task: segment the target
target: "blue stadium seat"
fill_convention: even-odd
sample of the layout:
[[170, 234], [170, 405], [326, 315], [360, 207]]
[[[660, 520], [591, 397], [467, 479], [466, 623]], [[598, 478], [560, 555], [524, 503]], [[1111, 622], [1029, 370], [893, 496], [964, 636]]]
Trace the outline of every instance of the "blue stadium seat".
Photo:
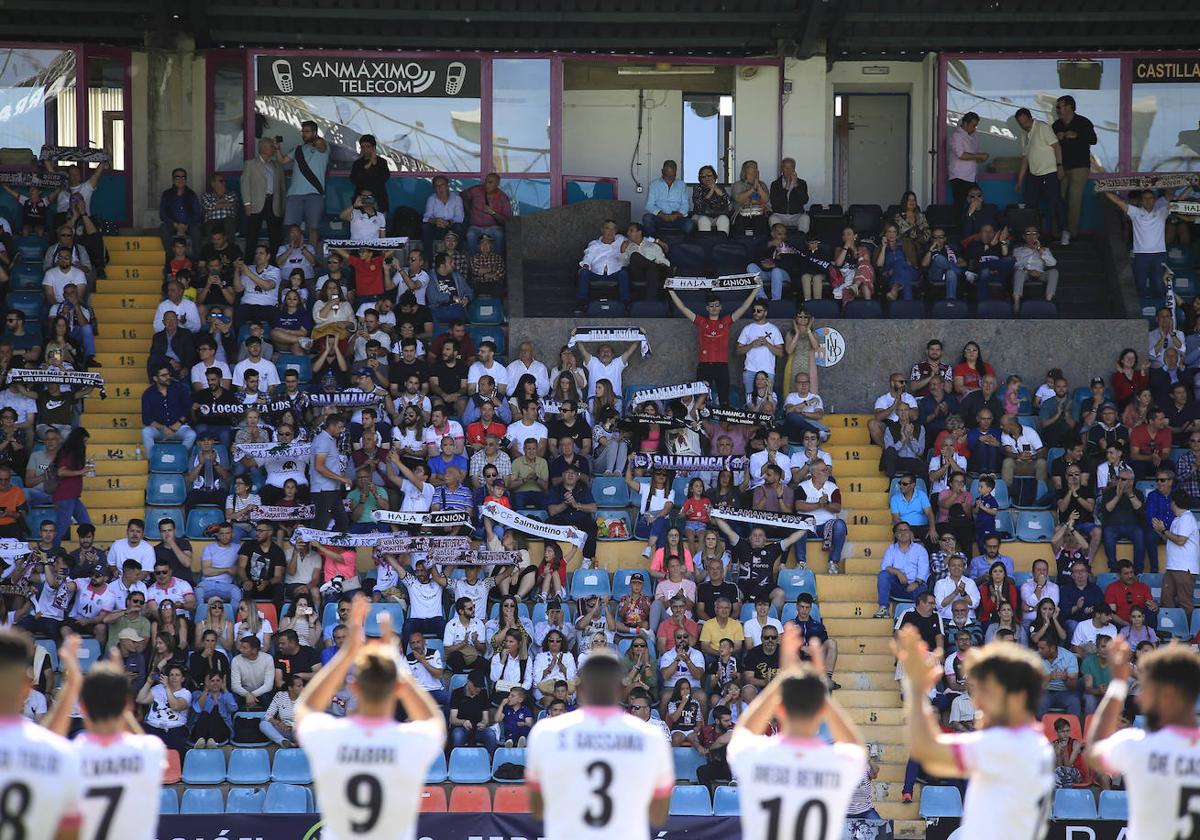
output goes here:
[[310, 801], [311, 793], [307, 788], [296, 785], [280, 783], [273, 783], [268, 786], [262, 808], [262, 812], [268, 814], [295, 813], [306, 813], [312, 810]]
[[187, 489], [184, 475], [177, 473], [152, 473], [148, 476], [145, 497], [147, 505], [170, 506], [182, 505], [186, 499]]
[[939, 300], [934, 302], [931, 309], [931, 316], [935, 319], [965, 319], [970, 317], [968, 304], [964, 301], [954, 299], [949, 300]]
[[1056, 791], [1053, 804], [1052, 819], [1076, 819], [1093, 820], [1097, 818], [1096, 802], [1090, 789], [1079, 789], [1063, 788]]
[[492, 296], [480, 296], [469, 303], [467, 310], [469, 323], [476, 325], [499, 325], [504, 323], [505, 317], [503, 303], [500, 298]]
[[448, 777], [451, 782], [458, 784], [484, 784], [491, 781], [492, 776], [490, 757], [486, 749], [481, 747], [457, 747], [452, 750], [448, 766]]
[[526, 766], [526, 750], [522, 748], [512, 748], [498, 747], [493, 754], [491, 768], [492, 780], [499, 783], [514, 784], [523, 783], [524, 779], [501, 779], [496, 777], [496, 773], [501, 765], [508, 763], [522, 766]]
[[89, 671], [91, 667], [101, 660], [103, 656], [103, 652], [98, 642], [92, 638], [82, 638], [78, 657], [81, 671], [85, 673]]
[[153, 540], [161, 539], [158, 522], [164, 518], [169, 518], [174, 522], [177, 532], [183, 532], [185, 527], [184, 513], [182, 507], [161, 507], [148, 505], [145, 510], [145, 538]]
[[[889, 485], [889, 498], [899, 492], [899, 476], [892, 479]], [[928, 493], [928, 486], [925, 478], [918, 477], [916, 480], [916, 486], [924, 492]]]
[[1025, 300], [1020, 304], [1019, 317], [1022, 319], [1057, 319], [1057, 308], [1055, 303], [1051, 301], [1039, 300]]
[[920, 818], [953, 817], [961, 817], [963, 812], [963, 806], [961, 794], [958, 788], [951, 786], [926, 786], [921, 790], [919, 813]]
[[184, 791], [180, 808], [180, 814], [188, 815], [197, 814], [223, 814], [225, 810], [224, 798], [221, 790], [216, 788], [189, 788]]
[[290, 354], [280, 354], [275, 360], [277, 371], [281, 381], [289, 370], [295, 370], [302, 385], [312, 381], [312, 366], [310, 358], [306, 355]]
[[[441, 784], [446, 781], [448, 774], [448, 769], [444, 753], [439, 752], [428, 770], [426, 774], [425, 783], [428, 785]], [[466, 674], [454, 676], [460, 676], [462, 685], [466, 683]], [[451, 692], [458, 686], [453, 686], [454, 680], [452, 676], [451, 681], [452, 685]]]
[[44, 649], [47, 653], [52, 670], [57, 673], [60, 669], [57, 645], [55, 641], [48, 639], [39, 639], [34, 642], [38, 648]]
[[35, 291], [41, 287], [44, 275], [39, 265], [31, 263], [22, 262], [17, 264], [13, 269], [10, 275], [10, 284], [12, 289], [18, 291]]
[[1102, 790], [1099, 797], [1098, 816], [1100, 820], [1112, 820], [1124, 822], [1128, 820], [1128, 805], [1127, 792], [1123, 790]]
[[189, 750], [185, 756], [182, 771], [182, 781], [188, 785], [209, 784], [220, 784], [226, 780], [226, 766], [224, 753], [219, 750]]
[[186, 522], [186, 536], [192, 540], [210, 539], [205, 533], [205, 529], [210, 526], [224, 521], [225, 516], [222, 508], [213, 506], [199, 506], [189, 511]]
[[179, 799], [178, 795], [174, 789], [169, 787], [162, 787], [159, 794], [160, 802], [159, 807], [161, 815], [175, 815], [179, 813]]
[[161, 442], [156, 444], [150, 457], [149, 471], [163, 473], [185, 473], [187, 469], [187, 451], [181, 443], [167, 442]]
[[25, 518], [26, 522], [31, 534], [36, 535], [39, 533], [41, 525], [44, 521], [56, 522], [57, 518], [56, 509], [51, 506], [35, 506], [30, 509]]
[[703, 757], [694, 749], [690, 747], [673, 747], [672, 750], [676, 779], [696, 783], [697, 779], [696, 772], [697, 768], [705, 763]]
[[312, 773], [306, 756], [302, 749], [291, 748], [276, 750], [271, 770], [271, 781], [303, 785], [312, 783]]
[[[235, 724], [237, 719], [251, 719], [255, 721], [254, 726], [257, 733], [258, 722], [265, 718], [265, 712], [259, 712], [239, 711], [234, 714]], [[236, 735], [230, 738], [230, 743], [236, 747], [243, 747], [258, 748], [262, 746], [262, 740], [237, 742]], [[277, 626], [276, 622], [272, 622], [272, 626]]]
[[713, 810], [707, 787], [701, 785], [675, 786], [671, 794], [668, 814], [676, 816], [712, 816]]
[[404, 624], [405, 616], [404, 605], [399, 603], [376, 603], [371, 605], [364, 626], [364, 630], [367, 636], [372, 638], [379, 637], [381, 633], [379, 626], [379, 616], [385, 612], [391, 616], [393, 628], [399, 633]]
[[1013, 578], [1014, 582], [1018, 589], [1033, 577], [1031, 572], [1023, 571], [1018, 571], [1014, 573]]
[[14, 291], [7, 297], [6, 304], [8, 308], [20, 311], [26, 316], [27, 322], [33, 323], [40, 321], [41, 313], [44, 302], [42, 294], [38, 291]]
[[1159, 609], [1157, 630], [1160, 637], [1165, 636], [1183, 639], [1190, 638], [1189, 623], [1189, 618], [1182, 608], [1168, 608], [1164, 607]]
[[1015, 539], [1015, 520], [1013, 511], [1001, 509], [997, 512], [996, 519], [996, 531], [1006, 535], [1001, 539], [1010, 541]]
[[842, 317], [838, 302], [833, 300], [819, 299], [813, 299], [805, 302], [804, 306], [807, 312], [816, 320], [821, 321], [835, 319]]
[[814, 572], [806, 568], [781, 568], [778, 578], [777, 583], [784, 591], [785, 599], [792, 602], [801, 592], [807, 592], [816, 597], [816, 585]]
[[[672, 480], [671, 491], [671, 496], [675, 509], [679, 511], [687, 497], [687, 490], [690, 479], [688, 475], [678, 475]], [[631, 505], [637, 502], [631, 499]]]
[[266, 794], [265, 790], [258, 788], [231, 788], [226, 804], [226, 813], [235, 814], [261, 814]]
[[649, 596], [650, 590], [648, 576], [644, 570], [629, 568], [631, 569], [619, 569], [612, 573], [612, 598], [615, 599], [622, 597], [630, 591], [629, 581], [632, 574], [636, 572], [641, 573], [646, 584], [644, 590]]
[[889, 317], [893, 318], [914, 319], [922, 319], [927, 317], [926, 307], [924, 302], [920, 300], [896, 300], [889, 305], [888, 309]]
[[1114, 573], [1109, 572], [1105, 572], [1096, 575], [1096, 584], [1102, 592], [1106, 591], [1107, 587], [1117, 580], [1118, 576]]
[[633, 318], [665, 318], [671, 316], [671, 311], [665, 302], [654, 300], [636, 300], [632, 302], [630, 316]]
[[850, 302], [845, 309], [845, 317], [856, 319], [879, 319], [883, 317], [883, 311], [882, 306], [878, 300], [871, 300], [857, 299]]
[[[1011, 503], [1008, 488], [1004, 481], [997, 476], [995, 479], [995, 487], [993, 494], [996, 498], [997, 504], [1001, 509], [1005, 509], [1009, 508]], [[970, 492], [976, 500], [979, 496], [979, 479], [977, 478], [971, 481]]]
[[604, 569], [593, 569], [587, 570], [581, 569], [572, 573], [570, 581], [570, 594], [572, 598], [577, 599], [597, 595], [611, 595], [611, 585], [608, 574]]
[[590, 488], [598, 506], [602, 508], [624, 508], [629, 502], [628, 495], [628, 489], [623, 476], [612, 476], [600, 475], [593, 478]]
[[507, 342], [506, 335], [501, 325], [472, 325], [467, 329], [475, 348], [484, 340], [492, 340], [496, 346], [496, 352], [498, 356], [505, 356], [507, 352]]
[[791, 299], [783, 299], [779, 300], [768, 301], [768, 319], [775, 320], [791, 320], [795, 315], [797, 310], [795, 302]]
[[596, 517], [597, 521], [604, 520], [622, 520], [624, 524], [623, 536], [609, 536], [606, 530], [598, 531], [597, 538], [601, 542], [614, 541], [622, 541], [632, 539], [634, 535], [634, 528], [633, 521], [628, 510], [620, 509], [602, 509], [597, 511]]
[[1031, 511], [1023, 510], [1016, 513], [1016, 534], [1018, 539], [1023, 542], [1049, 542], [1056, 528], [1055, 515], [1049, 511]]
[[33, 262], [39, 267], [49, 244], [47, 237], [34, 235], [22, 235], [14, 237], [14, 243], [18, 252], [23, 260]]
[[[668, 253], [668, 259], [675, 268], [677, 275], [687, 277], [705, 277], [707, 258], [704, 247], [694, 242], [682, 242], [670, 246]], [[744, 260], [740, 270], [746, 268]]]
[[986, 300], [978, 303], [976, 309], [976, 318], [982, 319], [1011, 320], [1013, 317], [1013, 309], [1010, 302], [1002, 300]]
[[[463, 687], [467, 683], [468, 677], [466, 674], [454, 674], [450, 676], [449, 689], [450, 693], [452, 693], [459, 688]], [[445, 765], [445, 760], [443, 756], [442, 764]]]
[[708, 256], [708, 268], [710, 273], [716, 276], [732, 275], [745, 273], [749, 258], [746, 248], [742, 241], [738, 239], [716, 240]]
[[738, 788], [734, 786], [723, 785], [716, 788], [713, 798], [713, 815], [718, 816], [738, 816], [740, 812]]

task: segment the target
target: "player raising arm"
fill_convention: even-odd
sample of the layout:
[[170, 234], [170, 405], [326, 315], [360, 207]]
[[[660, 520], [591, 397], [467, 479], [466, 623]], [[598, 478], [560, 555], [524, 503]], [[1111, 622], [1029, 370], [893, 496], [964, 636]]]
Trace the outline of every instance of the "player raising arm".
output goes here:
[[543, 819], [545, 840], [608, 839], [649, 840], [649, 825], [666, 822], [675, 770], [670, 749], [659, 728], [624, 712], [620, 704], [623, 671], [619, 659], [609, 650], [594, 649], [578, 672], [579, 710], [541, 721], [529, 736], [526, 775], [533, 817]]
[[930, 652], [914, 626], [901, 627], [892, 646], [902, 668], [907, 737], [911, 757], [934, 776], [969, 778], [961, 832], [969, 840], [1041, 840], [1045, 835], [1055, 786], [1053, 751], [1037, 721], [1036, 710], [1042, 692], [1044, 672], [1035, 654], [1012, 643], [994, 642], [970, 652], [966, 661], [966, 673], [972, 686], [972, 699], [981, 714], [980, 729], [970, 733], [942, 734], [927, 693], [943, 675], [943, 667]]
[[78, 700], [85, 730], [72, 744], [79, 754], [84, 789], [80, 808], [82, 821], [79, 836], [82, 840], [154, 840], [158, 835], [159, 799], [146, 793], [162, 785], [166, 756], [166, 745], [157, 737], [145, 735], [129, 711], [130, 683], [125, 670], [113, 662], [98, 662], [84, 677], [79, 666], [80, 637], [71, 633], [58, 652], [64, 671], [63, 688], [44, 724], [58, 735], [65, 735], [69, 729], [71, 712]]
[[[799, 654], [801, 643], [799, 628], [789, 623], [782, 636], [780, 650], [780, 672], [739, 719], [728, 748], [728, 761], [739, 784], [742, 833], [743, 840], [772, 840], [779, 837], [812, 838], [816, 840], [841, 840], [850, 799], [868, 766], [864, 743], [856, 726], [829, 693], [820, 641], [814, 639], [809, 648], [812, 665], [801, 664]], [[835, 744], [827, 745], [818, 734], [822, 722], [827, 722]], [[772, 719], [778, 719], [783, 737], [766, 737]]]
[[35, 647], [31, 636], [21, 630], [0, 628], [0, 837], [28, 840], [75, 840], [79, 839], [81, 780], [78, 754], [68, 741], [23, 717], [22, 710], [33, 685], [32, 668]]
[[1178, 642], [1138, 657], [1140, 691], [1136, 700], [1152, 731], [1130, 728], [1116, 731], [1128, 694], [1131, 672], [1128, 640], [1118, 636], [1109, 647], [1111, 681], [1087, 732], [1087, 757], [1092, 766], [1109, 774], [1123, 773], [1129, 800], [1128, 840], [1188, 840], [1200, 836], [1200, 734], [1194, 709], [1200, 692], [1200, 655]]
[[[296, 733], [312, 767], [315, 791], [324, 823], [323, 840], [413, 840], [426, 773], [446, 740], [443, 714], [428, 693], [414, 682], [407, 668], [401, 668], [395, 633], [386, 614], [380, 616], [381, 639], [367, 645], [363, 628], [370, 606], [369, 600], [360, 593], [352, 604], [346, 642], [325, 667], [318, 671], [295, 704]], [[356, 677], [348, 686], [357, 704], [356, 714], [338, 719], [324, 712], [343, 685], [352, 666]], [[396, 724], [393, 716], [398, 699], [410, 722]]]

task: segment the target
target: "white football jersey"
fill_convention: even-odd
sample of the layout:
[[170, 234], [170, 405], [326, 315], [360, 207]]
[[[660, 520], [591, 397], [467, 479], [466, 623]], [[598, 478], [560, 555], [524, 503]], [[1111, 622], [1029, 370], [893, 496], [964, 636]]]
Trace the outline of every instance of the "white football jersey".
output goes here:
[[296, 733], [311, 765], [316, 796], [324, 823], [322, 833], [325, 840], [413, 840], [426, 773], [444, 744], [443, 734], [433, 721], [398, 723], [391, 720], [357, 716], [338, 718], [318, 712], [304, 718]]
[[18, 837], [27, 840], [52, 840], [62, 828], [78, 826], [81, 789], [79, 757], [70, 742], [23, 718], [5, 718], [0, 721], [0, 837]]
[[822, 739], [756, 735], [735, 730], [727, 751], [728, 762], [738, 783], [743, 840], [773, 840], [778, 837], [794, 837], [806, 840], [842, 840], [850, 798], [862, 779], [867, 766], [866, 750], [855, 744], [827, 744]]
[[[961, 830], [964, 836], [976, 840], [1042, 840], [1046, 835], [1055, 787], [1053, 749], [1039, 726], [1012, 728], [995, 726], [979, 731], [951, 736], [955, 761], [961, 771], [969, 777]], [[1003, 814], [1005, 819], [997, 819], [997, 814]]]
[[526, 782], [535, 790], [545, 789], [544, 836], [548, 840], [575, 840], [579, 838], [622, 838], [626, 840], [649, 840], [649, 806], [652, 799], [669, 796], [675, 781], [672, 753], [659, 728], [632, 716], [617, 707], [585, 707], [555, 718], [543, 719], [530, 733], [527, 753]]
[[[115, 600], [113, 587], [106, 585], [99, 593], [90, 588], [90, 579], [79, 579], [75, 581], [77, 588], [76, 599], [70, 614], [72, 618], [81, 619], [92, 619], [105, 612], [110, 612], [118, 608]], [[122, 604], [120, 608], [124, 609], [126, 605]]]
[[113, 736], [104, 736], [83, 732], [73, 743], [79, 755], [83, 786], [80, 809], [82, 820], [80, 840], [155, 840], [158, 831], [159, 797], [149, 794], [162, 785], [166, 751], [164, 744], [158, 737], [125, 733]]
[[1168, 727], [1153, 733], [1131, 728], [1118, 731], [1095, 747], [1107, 772], [1124, 774], [1129, 804], [1128, 840], [1191, 840], [1200, 836], [1200, 729]]

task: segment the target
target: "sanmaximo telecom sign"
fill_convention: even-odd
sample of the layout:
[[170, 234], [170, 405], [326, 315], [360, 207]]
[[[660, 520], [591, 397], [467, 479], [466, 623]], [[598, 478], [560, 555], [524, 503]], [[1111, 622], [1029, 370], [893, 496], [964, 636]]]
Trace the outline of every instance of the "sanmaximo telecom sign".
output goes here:
[[480, 61], [470, 59], [406, 58], [366, 58], [320, 57], [307, 55], [294, 57], [272, 56], [256, 56], [256, 92], [262, 95], [330, 96], [391, 96], [402, 97], [479, 98], [481, 94]]

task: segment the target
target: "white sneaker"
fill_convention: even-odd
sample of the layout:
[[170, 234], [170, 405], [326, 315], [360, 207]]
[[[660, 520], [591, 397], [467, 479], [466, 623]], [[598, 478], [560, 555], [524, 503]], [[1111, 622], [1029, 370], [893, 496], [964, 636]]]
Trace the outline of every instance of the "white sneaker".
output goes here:
[[1060, 240], [1060, 245], [1064, 246], [1068, 246], [1070, 243], [1070, 234], [1068, 230], [1063, 230]]
[[838, 564], [833, 562], [829, 562], [827, 571], [829, 575], [836, 575], [840, 574], [840, 570]]

